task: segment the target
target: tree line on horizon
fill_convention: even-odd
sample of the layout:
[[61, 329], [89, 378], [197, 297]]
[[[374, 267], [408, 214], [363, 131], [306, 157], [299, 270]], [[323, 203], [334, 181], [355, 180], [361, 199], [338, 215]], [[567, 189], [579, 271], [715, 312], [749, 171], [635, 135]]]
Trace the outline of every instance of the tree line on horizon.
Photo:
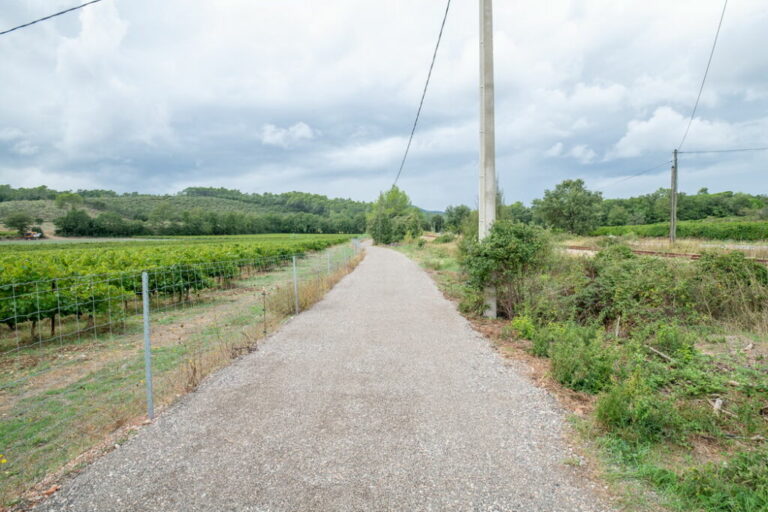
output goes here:
[[[208, 187], [190, 187], [175, 195], [156, 195], [98, 190], [57, 191], [44, 186], [16, 189], [8, 185], [0, 185], [0, 202], [53, 200], [62, 213], [54, 221], [58, 235], [67, 236], [217, 235], [273, 233], [360, 233], [377, 229], [383, 239], [398, 241], [409, 233], [415, 235], [425, 230], [476, 233], [476, 212], [466, 205], [449, 206], [444, 213], [426, 212], [413, 206], [406, 194], [397, 188], [386, 192], [374, 203], [333, 198], [304, 192], [272, 193], [246, 193], [232, 189]], [[576, 234], [589, 234], [599, 227], [658, 223], [669, 220], [669, 189], [660, 189], [652, 193], [623, 199], [604, 199], [600, 192], [589, 190], [581, 179], [563, 181], [527, 206], [520, 202], [505, 204], [502, 192], [497, 196], [497, 218], [536, 224]], [[679, 193], [678, 218], [683, 221], [713, 218], [740, 217], [753, 220], [768, 219], [768, 196], [726, 191], [713, 194], [703, 188], [695, 194]], [[13, 227], [22, 231], [42, 221], [34, 212], [14, 212]]]
[[[551, 190], [546, 190], [542, 198], [535, 199], [529, 208], [520, 201], [505, 205], [501, 191], [497, 197], [497, 219], [540, 225], [579, 235], [586, 235], [595, 231], [598, 227], [654, 224], [670, 221], [670, 189], [661, 188], [651, 193], [623, 199], [604, 199], [601, 192], [589, 190], [581, 179], [563, 181]], [[757, 195], [727, 191], [712, 194], [705, 187], [694, 194], [678, 193], [678, 219], [682, 221], [717, 218], [738, 217], [748, 220], [768, 220], [768, 195]], [[466, 205], [448, 206], [445, 212], [445, 224], [448, 229], [455, 232], [476, 231], [476, 212]]]

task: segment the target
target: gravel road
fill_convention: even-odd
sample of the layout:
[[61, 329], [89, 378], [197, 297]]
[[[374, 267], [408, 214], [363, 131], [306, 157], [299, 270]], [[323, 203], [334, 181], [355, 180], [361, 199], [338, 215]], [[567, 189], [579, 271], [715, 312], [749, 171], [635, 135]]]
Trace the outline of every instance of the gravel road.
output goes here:
[[565, 462], [575, 456], [563, 440], [564, 414], [546, 392], [533, 386], [515, 366], [504, 362], [442, 296], [428, 276], [406, 257], [390, 249], [370, 247], [366, 259], [317, 305], [289, 322], [256, 351], [215, 375], [120, 448], [97, 461], [36, 510], [55, 511], [260, 511], [610, 511], [594, 484]]

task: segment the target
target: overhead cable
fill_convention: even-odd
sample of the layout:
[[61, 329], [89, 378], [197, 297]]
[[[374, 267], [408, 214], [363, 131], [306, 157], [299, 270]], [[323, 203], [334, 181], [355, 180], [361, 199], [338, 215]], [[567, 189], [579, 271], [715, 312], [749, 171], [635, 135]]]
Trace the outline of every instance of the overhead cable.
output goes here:
[[702, 94], [703, 90], [710, 68], [722, 25], [728, 1], [729, 0], [725, 0], [724, 3], [716, 33], [705, 71], [693, 109], [685, 131], [680, 143], [677, 147], [678, 149], [682, 149], [687, 137], [696, 113]]
[[38, 23], [81, 9], [85, 7], [103, 1], [101, 0], [92, 0], [83, 4], [55, 13], [15, 27], [4, 31], [0, 32], [0, 36], [5, 35], [20, 29], [25, 28]]
[[433, 54], [426, 81], [421, 98], [415, 119], [405, 151], [399, 170], [393, 184], [393, 188], [397, 183], [403, 170], [416, 130], [420, 117], [429, 85], [443, 34], [451, 4], [451, 0], [448, 0], [446, 6], [435, 49]]

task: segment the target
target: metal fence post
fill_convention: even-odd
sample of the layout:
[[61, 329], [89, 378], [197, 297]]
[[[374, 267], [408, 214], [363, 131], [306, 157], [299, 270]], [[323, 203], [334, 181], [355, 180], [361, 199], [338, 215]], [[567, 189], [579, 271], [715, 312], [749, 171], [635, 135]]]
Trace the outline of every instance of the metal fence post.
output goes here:
[[153, 388], [152, 379], [151, 356], [150, 327], [149, 281], [147, 272], [142, 272], [142, 289], [143, 311], [144, 335], [145, 376], [147, 400], [147, 413], [150, 420], [154, 419]]
[[263, 308], [263, 334], [266, 339], [268, 331], [267, 320], [267, 293], [265, 289], [262, 290]]
[[299, 296], [298, 281], [297, 270], [296, 257], [295, 254], [292, 258], [293, 268], [294, 293], [295, 299], [295, 312], [298, 316], [300, 309]]

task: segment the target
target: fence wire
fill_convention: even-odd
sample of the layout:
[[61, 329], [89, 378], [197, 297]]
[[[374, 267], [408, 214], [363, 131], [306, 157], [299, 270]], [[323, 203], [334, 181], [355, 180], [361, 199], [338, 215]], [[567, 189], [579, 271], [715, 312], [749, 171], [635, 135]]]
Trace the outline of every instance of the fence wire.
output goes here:
[[[29, 487], [95, 445], [119, 433], [146, 413], [141, 273], [117, 271], [98, 275], [78, 276], [3, 285], [0, 290], [0, 354], [0, 505], [10, 502]], [[352, 245], [332, 248], [322, 252], [245, 260], [187, 263], [147, 270], [151, 325], [151, 357], [155, 402], [161, 407], [198, 385], [201, 379], [240, 355], [250, 352], [288, 316], [318, 300], [355, 263], [360, 244], [355, 240]]]

